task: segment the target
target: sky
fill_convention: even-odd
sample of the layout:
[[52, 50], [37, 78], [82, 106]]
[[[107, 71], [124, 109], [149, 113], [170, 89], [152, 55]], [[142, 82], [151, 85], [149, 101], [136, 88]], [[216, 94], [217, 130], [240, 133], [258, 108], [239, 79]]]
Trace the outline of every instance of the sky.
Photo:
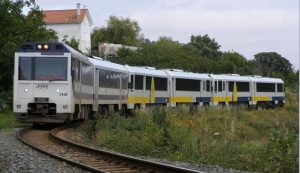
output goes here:
[[76, 7], [77, 2], [89, 9], [93, 22], [93, 27], [102, 27], [106, 25], [106, 22], [111, 15], [124, 18], [128, 17], [133, 20], [137, 21], [145, 38], [152, 40], [156, 40], [162, 36], [170, 37], [174, 40], [184, 43], [189, 42], [191, 35], [203, 35], [208, 34], [208, 36], [215, 39], [221, 46], [221, 51], [236, 51], [243, 55], [248, 59], [253, 59], [255, 54], [261, 52], [276, 52], [280, 54], [291, 62], [296, 70], [299, 68], [299, 0], [201, 0], [116, 0], [112, 1], [102, 0], [79, 0], [75, 1], [67, 0], [54, 1], [50, 0], [35, 0], [42, 10], [65, 9], [71, 9]]

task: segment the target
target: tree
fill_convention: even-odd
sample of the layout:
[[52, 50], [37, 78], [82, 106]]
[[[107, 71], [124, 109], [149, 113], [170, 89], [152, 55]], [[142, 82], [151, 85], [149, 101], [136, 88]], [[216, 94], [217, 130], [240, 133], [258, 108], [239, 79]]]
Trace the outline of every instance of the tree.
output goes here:
[[[43, 15], [39, 8], [33, 0], [28, 1], [18, 0], [13, 1], [7, 0], [1, 0], [0, 3], [0, 67], [1, 71], [0, 78], [0, 91], [6, 91], [12, 89], [14, 55], [16, 48], [25, 42], [40, 41], [45, 41], [52, 40], [57, 38], [55, 32], [51, 30], [47, 30], [44, 26], [43, 20]], [[22, 9], [27, 6], [30, 10], [30, 13], [26, 16], [22, 14]]]
[[216, 39], [211, 39], [207, 34], [203, 36], [199, 35], [196, 36], [192, 35], [189, 43], [188, 44], [199, 56], [203, 57], [207, 57], [215, 60], [219, 58], [221, 55], [222, 54], [220, 50], [219, 50], [221, 46], [214, 40]]
[[221, 58], [217, 61], [216, 66], [216, 72], [219, 73], [226, 73], [239, 74], [243, 75], [247, 74], [247, 60], [245, 57], [238, 53], [229, 51], [230, 52], [224, 52]]
[[279, 76], [286, 77], [289, 73], [293, 72], [292, 65], [287, 59], [283, 57], [279, 54], [275, 52], [262, 52], [255, 55], [253, 56], [255, 57], [254, 60], [261, 66], [262, 74], [265, 76], [271, 76], [277, 74], [276, 76], [281, 77]]
[[[152, 66], [158, 68], [173, 68], [182, 69], [188, 71], [193, 71], [195, 72], [201, 69], [199, 58], [196, 53], [184, 45], [167, 37], [161, 37], [158, 41], [154, 42], [146, 42], [142, 45], [139, 48], [136, 52], [129, 51], [123, 50], [118, 52], [118, 58], [116, 58], [120, 63], [125, 64], [141, 66]], [[205, 59], [204, 62], [208, 62]]]
[[76, 50], [80, 52], [81, 52], [79, 49], [79, 40], [76, 40], [73, 36], [72, 38], [69, 42], [65, 37], [62, 41], [64, 42], [71, 47]]
[[110, 43], [127, 45], [132, 46], [136, 46], [139, 44], [141, 36], [140, 33], [140, 28], [137, 22], [132, 20], [128, 18], [118, 18], [114, 16], [110, 16], [109, 20], [107, 22], [107, 26], [99, 28], [95, 28], [92, 33], [92, 49], [97, 51], [98, 47], [98, 43], [101, 42], [106, 42]]

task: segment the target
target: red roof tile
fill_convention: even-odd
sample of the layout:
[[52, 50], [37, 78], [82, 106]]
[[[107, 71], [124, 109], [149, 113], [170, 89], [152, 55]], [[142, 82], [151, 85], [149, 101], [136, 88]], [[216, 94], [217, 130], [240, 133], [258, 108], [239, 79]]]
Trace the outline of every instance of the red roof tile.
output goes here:
[[43, 21], [47, 24], [64, 23], [81, 23], [86, 15], [87, 13], [87, 9], [81, 9], [80, 12], [80, 16], [78, 20], [77, 17], [77, 9], [71, 9], [69, 10], [45, 10], [43, 11], [44, 17]]

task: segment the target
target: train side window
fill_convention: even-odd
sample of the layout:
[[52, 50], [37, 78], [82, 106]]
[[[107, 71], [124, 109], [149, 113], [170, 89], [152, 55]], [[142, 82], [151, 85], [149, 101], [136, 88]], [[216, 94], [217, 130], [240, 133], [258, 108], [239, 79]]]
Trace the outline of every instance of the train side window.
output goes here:
[[167, 78], [156, 77], [154, 78], [155, 90], [160, 91], [167, 91]]
[[81, 65], [80, 61], [77, 61], [77, 65], [75, 66], [77, 66], [76, 71], [77, 69], [77, 81], [80, 81], [81, 71]]
[[277, 92], [284, 92], [283, 85], [284, 84], [279, 84], [278, 82], [277, 87]]
[[209, 92], [211, 91], [210, 81], [208, 80], [206, 80], [206, 91]]
[[201, 91], [202, 81], [200, 79], [199, 84], [199, 91]]
[[226, 90], [225, 85], [225, 81], [222, 82], [223, 88], [222, 92], [223, 91], [225, 91]]
[[[248, 82], [236, 82], [237, 91], [240, 92], [249, 92], [250, 90], [250, 83]], [[228, 91], [232, 92], [234, 87], [234, 83], [232, 80], [230, 83], [229, 81], [229, 86]]]
[[275, 92], [275, 83], [256, 83], [257, 92]]
[[75, 61], [72, 57], [71, 62], [71, 73], [72, 81], [76, 80], [75, 79]]
[[215, 81], [214, 84], [214, 91], [217, 92], [218, 91], [217, 87], [218, 85], [217, 81]]
[[218, 81], [218, 92], [222, 92], [223, 91], [222, 86], [222, 81]]
[[128, 75], [126, 73], [122, 73], [122, 89], [127, 89], [128, 85], [126, 84], [130, 84], [128, 82]]
[[143, 90], [143, 76], [141, 75], [135, 75], [135, 89], [138, 90]]
[[148, 76], [146, 76], [146, 90], [151, 90], [151, 85], [152, 77]]
[[200, 80], [188, 79], [183, 79], [177, 78], [176, 81], [176, 90], [181, 91], [200, 91]]

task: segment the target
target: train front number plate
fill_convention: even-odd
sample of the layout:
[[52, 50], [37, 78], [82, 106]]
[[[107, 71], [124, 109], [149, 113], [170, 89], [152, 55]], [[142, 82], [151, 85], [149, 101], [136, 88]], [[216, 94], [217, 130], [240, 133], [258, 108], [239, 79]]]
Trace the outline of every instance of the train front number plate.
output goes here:
[[38, 84], [37, 83], [36, 88], [43, 89], [48, 89], [48, 85], [46, 84]]

